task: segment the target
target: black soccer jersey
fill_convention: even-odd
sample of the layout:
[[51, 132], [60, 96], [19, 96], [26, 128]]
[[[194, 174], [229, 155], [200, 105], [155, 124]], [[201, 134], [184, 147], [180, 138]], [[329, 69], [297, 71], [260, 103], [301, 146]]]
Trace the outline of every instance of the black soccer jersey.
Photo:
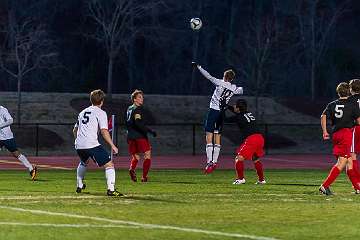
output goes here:
[[247, 111], [236, 113], [233, 108], [232, 106], [228, 106], [228, 109], [233, 112], [236, 116], [229, 118], [226, 120], [235, 121], [238, 126], [241, 133], [241, 142], [242, 142], [249, 136], [257, 133], [261, 134], [261, 133], [258, 128], [256, 120], [252, 113]]
[[137, 107], [136, 105], [132, 105], [128, 107], [126, 114], [126, 119], [125, 119], [127, 131], [127, 139], [132, 139], [147, 138], [147, 132], [151, 131], [150, 129], [145, 126], [144, 121], [143, 111], [141, 106]]
[[349, 97], [348, 96], [348, 100], [352, 102], [354, 105], [360, 109], [360, 94], [355, 94], [353, 95]]
[[322, 114], [327, 116], [331, 121], [332, 129], [333, 133], [343, 128], [352, 128], [354, 125], [354, 120], [356, 120], [360, 115], [360, 111], [358, 106], [354, 105], [352, 101], [349, 99], [337, 99], [337, 100], [330, 102], [325, 109]]

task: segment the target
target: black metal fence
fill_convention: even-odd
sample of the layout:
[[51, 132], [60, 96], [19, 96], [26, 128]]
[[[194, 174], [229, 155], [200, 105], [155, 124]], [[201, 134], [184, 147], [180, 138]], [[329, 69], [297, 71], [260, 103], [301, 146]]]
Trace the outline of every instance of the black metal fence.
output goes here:
[[[320, 124], [260, 124], [259, 126], [264, 135], [266, 154], [325, 153], [331, 153], [330, 141], [323, 142]], [[75, 154], [74, 147], [74, 140], [72, 132], [73, 127], [73, 123], [25, 123], [20, 125], [12, 124], [12, 129], [15, 135], [18, 147], [29, 155], [41, 156], [50, 155], [71, 155]], [[149, 126], [158, 132], [158, 138], [150, 138], [154, 154], [158, 155], [163, 154], [203, 154], [205, 151], [205, 141], [204, 132], [202, 124], [196, 123], [175, 123], [171, 124], [159, 124]], [[222, 153], [227, 154], [233, 154], [236, 148], [240, 144], [239, 139], [240, 132], [235, 124], [225, 124], [222, 136]], [[119, 148], [121, 155], [127, 155], [126, 132], [123, 125], [115, 125], [115, 142]]]

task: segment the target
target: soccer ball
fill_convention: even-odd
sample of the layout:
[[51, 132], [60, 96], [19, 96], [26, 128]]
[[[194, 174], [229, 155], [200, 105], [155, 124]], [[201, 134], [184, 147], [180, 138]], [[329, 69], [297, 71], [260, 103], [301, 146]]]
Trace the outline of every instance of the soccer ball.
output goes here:
[[202, 26], [202, 22], [200, 18], [192, 18], [190, 21], [190, 25], [192, 29], [196, 31], [200, 29]]

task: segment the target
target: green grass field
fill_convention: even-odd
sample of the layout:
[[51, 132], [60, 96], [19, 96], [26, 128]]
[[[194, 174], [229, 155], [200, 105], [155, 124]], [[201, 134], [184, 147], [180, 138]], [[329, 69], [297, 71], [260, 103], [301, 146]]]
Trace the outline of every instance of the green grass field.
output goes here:
[[330, 197], [320, 195], [316, 190], [328, 173], [324, 171], [296, 170], [266, 170], [268, 184], [261, 186], [253, 184], [256, 180], [253, 170], [246, 172], [247, 183], [243, 185], [232, 185], [234, 171], [218, 170], [209, 176], [205, 176], [198, 170], [152, 170], [149, 183], [132, 183], [124, 169], [117, 172], [117, 187], [119, 191], [125, 193], [126, 197], [114, 198], [105, 196], [105, 180], [103, 171], [89, 171], [86, 176], [87, 189], [81, 194], [75, 194], [75, 171], [66, 171], [44, 170], [40, 171], [39, 180], [35, 182], [30, 181], [25, 171], [2, 171], [0, 185], [0, 239], [74, 239], [247, 239], [358, 239], [360, 231], [360, 195], [353, 194], [351, 186], [343, 173], [331, 188], [336, 194]]

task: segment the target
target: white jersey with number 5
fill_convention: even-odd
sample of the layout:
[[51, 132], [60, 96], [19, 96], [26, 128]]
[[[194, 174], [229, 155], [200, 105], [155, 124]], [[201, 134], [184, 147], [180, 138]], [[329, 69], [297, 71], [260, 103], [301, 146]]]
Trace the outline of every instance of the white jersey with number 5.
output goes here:
[[77, 130], [77, 136], [75, 140], [75, 149], [88, 149], [96, 147], [100, 145], [98, 141], [98, 135], [99, 129], [108, 129], [107, 113], [100, 108], [96, 106], [90, 106], [82, 111], [79, 115], [77, 123], [76, 122], [75, 127], [79, 128]]
[[216, 89], [215, 89], [210, 102], [210, 108], [217, 110], [221, 109], [227, 105], [231, 97], [235, 94], [243, 94], [243, 89], [242, 87], [238, 87], [234, 84], [227, 82], [222, 79], [218, 79], [212, 76], [205, 70], [200, 66], [198, 66], [199, 71], [203, 74], [203, 76], [210, 80], [212, 83], [216, 85]]
[[5, 107], [1, 106], [0, 107], [0, 140], [4, 140], [11, 139], [14, 137], [12, 132], [10, 128], [10, 126], [13, 122], [13, 119], [8, 111]]

